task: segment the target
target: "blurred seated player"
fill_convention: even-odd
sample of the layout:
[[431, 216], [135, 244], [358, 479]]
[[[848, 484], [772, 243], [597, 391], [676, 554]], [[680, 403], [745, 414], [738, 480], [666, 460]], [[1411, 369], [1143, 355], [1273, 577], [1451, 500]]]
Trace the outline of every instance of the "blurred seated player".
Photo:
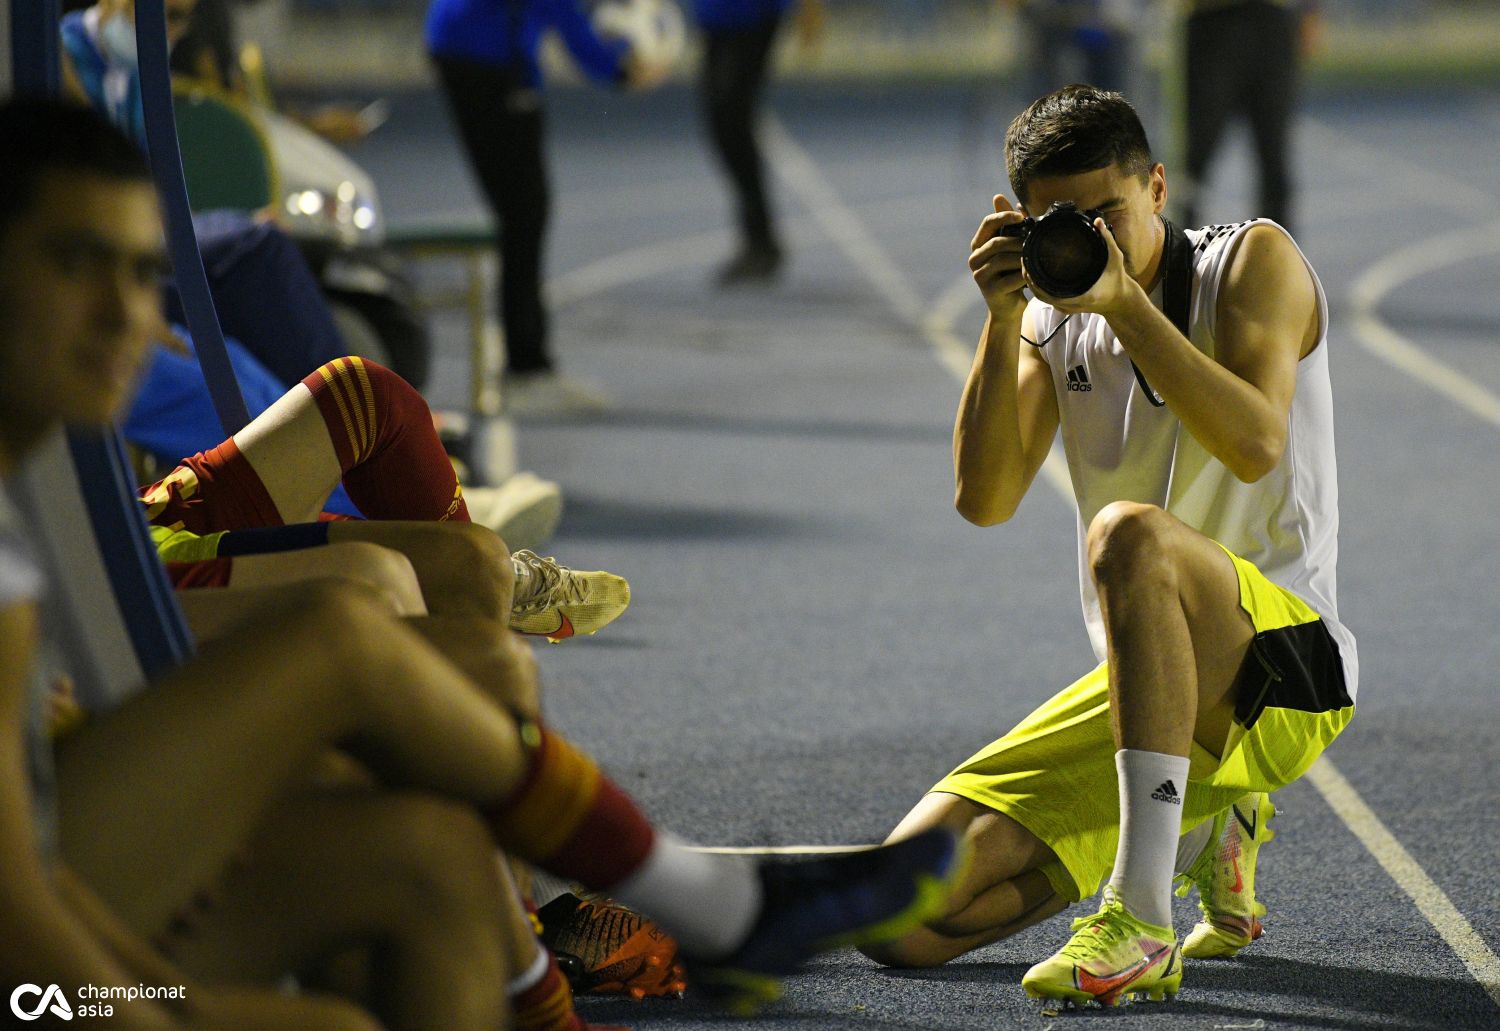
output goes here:
[[[359, 1009], [314, 995], [269, 990], [293, 976], [304, 990], [325, 987], [358, 1001], [390, 1028], [490, 1029], [507, 1025], [555, 1028], [569, 1001], [546, 958], [523, 969], [511, 957], [494, 848], [653, 913], [680, 941], [700, 990], [745, 1006], [774, 995], [774, 981], [821, 947], [878, 940], [910, 929], [948, 892], [961, 864], [953, 836], [941, 830], [893, 847], [804, 864], [771, 864], [697, 852], [655, 828], [591, 760], [560, 736], [497, 705], [423, 640], [359, 590], [318, 583], [251, 615], [188, 662], [53, 742], [45, 724], [53, 684], [75, 651], [62, 636], [99, 613], [41, 617], [47, 576], [9, 499], [10, 480], [35, 446], [62, 423], [104, 424], [116, 413], [161, 319], [156, 281], [164, 264], [159, 208], [138, 150], [85, 109], [31, 100], [0, 105], [0, 352], [0, 899], [9, 931], [0, 942], [0, 975], [9, 983], [55, 984], [76, 999], [79, 986], [187, 985], [185, 998], [122, 1004], [115, 1027], [368, 1029], [376, 1026]], [[536, 675], [528, 647], [505, 633], [517, 682]], [[358, 764], [361, 782], [331, 773], [332, 756]], [[545, 993], [533, 1007], [509, 996]]]
[[[272, 219], [280, 208], [255, 216], [229, 211], [200, 212], [194, 215], [194, 225], [217, 315], [252, 416], [287, 387], [347, 352], [319, 283], [295, 243]], [[73, 92], [145, 145], [133, 0], [103, 0], [62, 19], [63, 76]], [[219, 442], [222, 432], [185, 329], [174, 334], [183, 347], [159, 346], [125, 423], [126, 438], [167, 463]], [[470, 499], [474, 517], [520, 548], [540, 548], [552, 536], [561, 514], [562, 495], [556, 484], [522, 471], [496, 487], [475, 490]], [[192, 25], [196, 0], [166, 0], [168, 44], [174, 47]], [[164, 290], [173, 320], [185, 320], [174, 288]]]
[[[504, 570], [489, 554], [498, 544], [488, 530], [471, 525], [465, 493], [433, 428], [430, 412], [420, 394], [389, 370], [358, 357], [345, 357], [320, 368], [286, 393], [236, 435], [211, 450], [184, 459], [169, 475], [140, 491], [159, 548], [178, 587], [258, 586], [324, 575], [343, 567], [343, 559], [302, 550], [329, 543], [362, 542], [394, 549], [410, 558], [432, 613], [470, 613], [503, 620], [514, 629], [556, 640], [592, 633], [621, 615], [630, 601], [626, 580], [602, 571], [576, 572], [524, 549], [514, 552]], [[335, 519], [322, 511], [331, 491], [341, 484], [366, 520]], [[514, 609], [502, 610], [498, 603], [501, 578], [514, 582]], [[284, 551], [280, 560], [247, 562], [235, 557]]]
[[[295, 243], [270, 219], [223, 211], [198, 213], [194, 219], [205, 268], [224, 332], [238, 340], [283, 383], [295, 382], [322, 364], [347, 352], [316, 280]], [[134, 0], [99, 0], [93, 6], [65, 15], [60, 26], [63, 81], [69, 94], [91, 105], [144, 148], [146, 141], [135, 30]], [[193, 15], [196, 0], [164, 0], [169, 48], [186, 33]]]
[[[334, 577], [354, 580], [377, 591], [397, 616], [426, 617], [410, 624], [500, 703], [529, 718], [540, 718], [540, 699], [495, 677], [494, 624], [559, 641], [576, 634], [592, 634], [623, 612], [629, 601], [628, 584], [610, 573], [574, 571], [524, 550], [507, 557], [496, 535], [462, 519], [462, 508], [449, 514], [458, 485], [433, 433], [421, 398], [390, 371], [356, 357], [326, 366], [221, 447], [185, 460], [167, 478], [140, 491], [162, 556], [179, 588], [223, 587], [227, 590], [187, 591], [180, 600], [198, 637], [217, 637], [263, 599], [270, 588]], [[604, 900], [579, 901], [551, 900], [542, 921], [547, 943], [560, 946], [569, 978], [581, 992], [671, 995], [683, 989], [673, 941], [645, 917]], [[345, 460], [353, 463], [341, 472], [362, 509], [378, 514], [377, 519], [287, 523], [282, 518], [312, 520]], [[333, 438], [348, 440], [339, 399], [356, 399], [348, 410], [363, 412], [378, 441], [354, 455], [350, 445], [341, 456]], [[402, 470], [433, 471], [434, 477], [403, 476], [397, 492], [378, 490]], [[258, 470], [276, 487], [274, 499]]]

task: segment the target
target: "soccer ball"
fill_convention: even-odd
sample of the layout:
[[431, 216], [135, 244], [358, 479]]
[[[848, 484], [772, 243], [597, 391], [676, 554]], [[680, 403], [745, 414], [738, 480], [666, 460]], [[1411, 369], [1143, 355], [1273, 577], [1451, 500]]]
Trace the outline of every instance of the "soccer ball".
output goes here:
[[628, 43], [638, 61], [650, 67], [670, 67], [679, 60], [685, 47], [686, 27], [682, 11], [673, 0], [604, 0], [594, 7], [592, 17], [594, 28], [602, 37], [620, 39]]

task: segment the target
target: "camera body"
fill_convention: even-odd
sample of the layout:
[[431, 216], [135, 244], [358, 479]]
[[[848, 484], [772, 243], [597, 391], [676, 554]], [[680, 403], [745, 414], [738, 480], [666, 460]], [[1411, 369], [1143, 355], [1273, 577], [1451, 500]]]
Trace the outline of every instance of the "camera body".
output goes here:
[[1047, 294], [1061, 299], [1079, 296], [1091, 288], [1107, 266], [1109, 255], [1108, 246], [1093, 224], [1094, 219], [1103, 216], [1096, 208], [1080, 212], [1072, 201], [1054, 203], [1042, 216], [1005, 226], [998, 235], [1022, 239], [1022, 256], [1030, 281]]

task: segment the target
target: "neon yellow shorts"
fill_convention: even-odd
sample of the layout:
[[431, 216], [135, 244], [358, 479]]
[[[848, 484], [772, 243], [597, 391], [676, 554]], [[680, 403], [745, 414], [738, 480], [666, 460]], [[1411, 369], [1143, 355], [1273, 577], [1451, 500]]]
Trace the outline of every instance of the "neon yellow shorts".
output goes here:
[[[1238, 573], [1241, 604], [1257, 631], [1237, 676], [1235, 721], [1220, 758], [1195, 744], [1182, 816], [1184, 833], [1223, 810], [1246, 793], [1275, 791], [1300, 777], [1349, 722], [1355, 709], [1347, 693], [1337, 646], [1319, 615], [1294, 594], [1269, 582], [1253, 565], [1227, 551]], [[1053, 849], [1059, 860], [1043, 868], [1057, 894], [1074, 901], [1093, 895], [1114, 866], [1120, 813], [1109, 707], [1107, 664], [1102, 664], [1031, 713], [1009, 733], [980, 751], [935, 785], [932, 791], [958, 795], [1011, 816]]]

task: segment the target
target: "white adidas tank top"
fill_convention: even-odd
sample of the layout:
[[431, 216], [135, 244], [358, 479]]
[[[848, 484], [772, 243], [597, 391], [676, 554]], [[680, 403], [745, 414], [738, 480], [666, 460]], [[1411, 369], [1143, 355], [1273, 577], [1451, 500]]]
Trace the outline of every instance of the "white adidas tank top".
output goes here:
[[[1244, 483], [1186, 432], [1169, 407], [1154, 407], [1139, 386], [1128, 355], [1103, 317], [1092, 313], [1065, 318], [1048, 304], [1030, 302], [1043, 357], [1051, 369], [1060, 412], [1060, 430], [1078, 507], [1078, 562], [1084, 616], [1096, 656], [1105, 659], [1105, 636], [1098, 600], [1087, 560], [1086, 530], [1099, 511], [1112, 501], [1125, 500], [1159, 506], [1254, 564], [1272, 582], [1294, 592], [1322, 616], [1339, 648], [1350, 699], [1357, 695], [1358, 666], [1354, 637], [1338, 619], [1336, 587], [1338, 501], [1331, 388], [1327, 352], [1327, 300], [1322, 286], [1309, 263], [1316, 291], [1320, 329], [1316, 346], [1299, 364], [1284, 456], [1273, 470], [1254, 484]], [[1191, 343], [1214, 358], [1218, 289], [1229, 260], [1250, 225], [1276, 223], [1260, 219], [1187, 231], [1194, 248], [1194, 281], [1189, 318]]]

